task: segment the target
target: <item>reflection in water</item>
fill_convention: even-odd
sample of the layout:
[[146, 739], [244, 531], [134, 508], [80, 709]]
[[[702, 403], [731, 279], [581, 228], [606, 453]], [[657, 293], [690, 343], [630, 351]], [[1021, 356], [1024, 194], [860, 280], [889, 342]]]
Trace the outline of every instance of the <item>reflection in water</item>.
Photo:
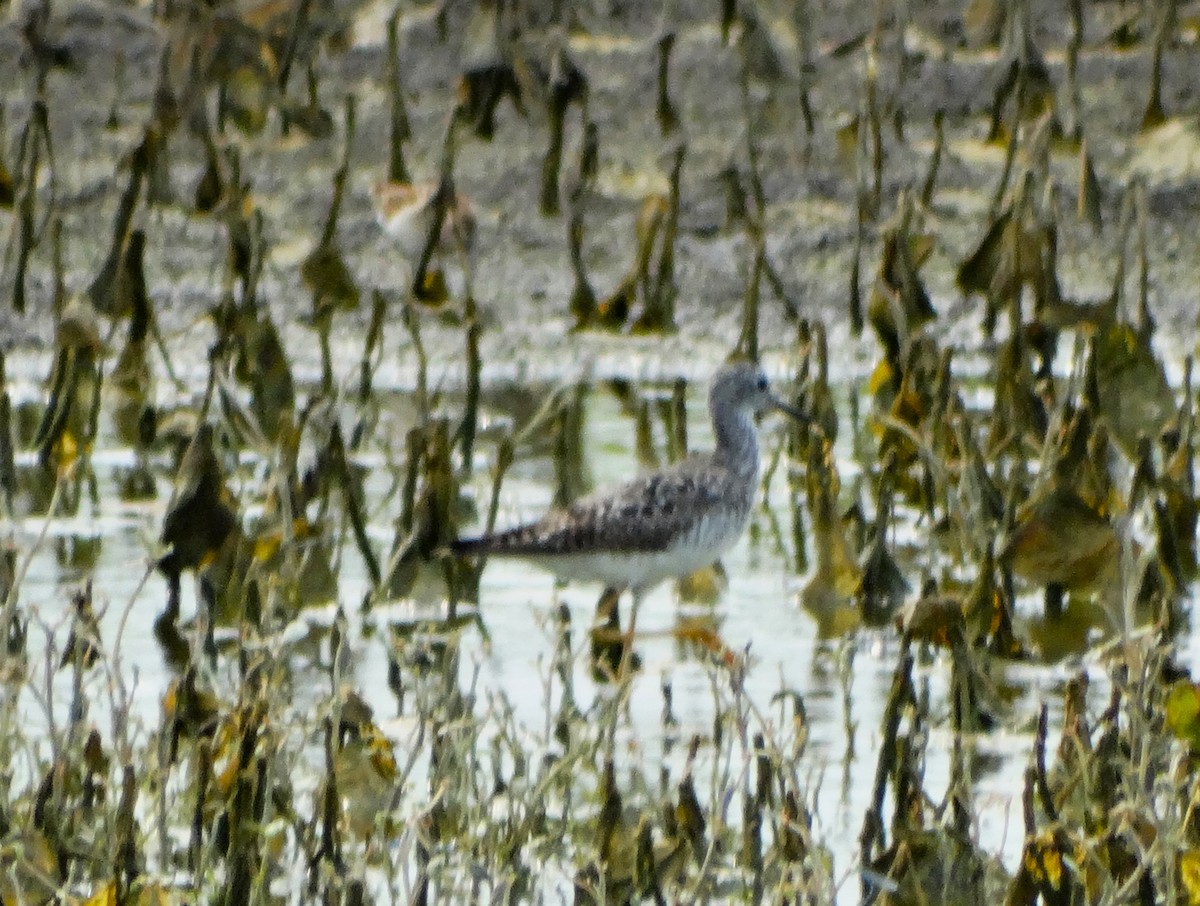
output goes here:
[[157, 495], [157, 482], [155, 476], [148, 463], [140, 457], [138, 463], [130, 468], [118, 468], [114, 470], [114, 483], [116, 487], [118, 496], [124, 503], [136, 503], [153, 500]]
[[64, 535], [55, 539], [54, 546], [56, 562], [63, 571], [63, 580], [69, 582], [81, 582], [91, 575], [95, 567], [102, 545], [101, 536]]
[[590, 632], [590, 651], [592, 678], [599, 683], [612, 683], [618, 677], [621, 665], [628, 656], [630, 668], [636, 670], [641, 668], [642, 660], [640, 655], [631, 650], [636, 641], [628, 632], [622, 630], [620, 622], [620, 592], [609, 587], [602, 594], [596, 609], [596, 616]]
[[166, 666], [172, 671], [179, 672], [185, 669], [189, 662], [191, 655], [190, 647], [179, 628], [176, 621], [170, 618], [169, 614], [162, 612], [154, 621], [154, 637], [161, 649]]
[[1071, 594], [1067, 599], [1064, 607], [1057, 613], [1043, 614], [1040, 606], [1036, 607], [1035, 612], [1024, 622], [1024, 629], [1039, 658], [1046, 663], [1057, 663], [1072, 657], [1083, 657], [1093, 645], [1103, 637], [1108, 626], [1108, 621], [1104, 607], [1094, 599]]

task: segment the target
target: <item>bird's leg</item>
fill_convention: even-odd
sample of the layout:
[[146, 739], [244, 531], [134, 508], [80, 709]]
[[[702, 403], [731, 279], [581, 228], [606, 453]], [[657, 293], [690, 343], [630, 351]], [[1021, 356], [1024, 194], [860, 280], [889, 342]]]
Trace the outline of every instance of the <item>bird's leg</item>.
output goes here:
[[641, 601], [644, 593], [644, 589], [636, 587], [631, 589], [632, 601], [628, 632], [622, 636], [622, 655], [618, 672], [618, 681], [623, 684], [631, 678], [632, 670], [636, 669], [637, 664], [634, 658], [633, 647]]

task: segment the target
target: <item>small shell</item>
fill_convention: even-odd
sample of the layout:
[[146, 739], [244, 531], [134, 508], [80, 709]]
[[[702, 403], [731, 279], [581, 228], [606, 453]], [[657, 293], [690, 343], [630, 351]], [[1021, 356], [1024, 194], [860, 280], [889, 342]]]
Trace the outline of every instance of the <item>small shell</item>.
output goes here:
[[[375, 185], [372, 193], [379, 223], [387, 233], [397, 240], [404, 251], [413, 259], [420, 254], [434, 213], [433, 201], [439, 184], [435, 181], [412, 183], [384, 181]], [[477, 221], [469, 198], [461, 192], [456, 192], [446, 213], [439, 238], [440, 249], [446, 253], [460, 247], [469, 253], [474, 245]]]

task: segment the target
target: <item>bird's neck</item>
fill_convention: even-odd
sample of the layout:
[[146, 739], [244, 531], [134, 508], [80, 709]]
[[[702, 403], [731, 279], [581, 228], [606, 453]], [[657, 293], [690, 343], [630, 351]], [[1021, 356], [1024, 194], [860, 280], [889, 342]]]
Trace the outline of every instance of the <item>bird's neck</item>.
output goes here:
[[723, 465], [738, 474], [752, 479], [757, 474], [759, 463], [759, 453], [756, 427], [749, 411], [742, 409], [717, 411], [714, 407], [712, 414], [716, 439], [715, 458]]

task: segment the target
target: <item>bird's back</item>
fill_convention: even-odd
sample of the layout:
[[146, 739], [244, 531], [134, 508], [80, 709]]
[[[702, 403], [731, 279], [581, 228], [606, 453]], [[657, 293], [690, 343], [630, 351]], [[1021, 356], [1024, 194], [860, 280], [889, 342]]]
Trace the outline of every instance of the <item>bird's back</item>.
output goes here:
[[669, 551], [694, 534], [725, 536], [724, 524], [735, 537], [741, 531], [749, 512], [754, 489], [754, 476], [740, 476], [718, 464], [711, 455], [693, 456], [669, 468], [642, 475], [622, 485], [582, 498], [566, 509], [552, 511], [539, 520], [488, 536], [455, 542], [452, 549], [459, 553], [481, 553], [530, 557], [547, 557], [599, 553], [659, 553]]

